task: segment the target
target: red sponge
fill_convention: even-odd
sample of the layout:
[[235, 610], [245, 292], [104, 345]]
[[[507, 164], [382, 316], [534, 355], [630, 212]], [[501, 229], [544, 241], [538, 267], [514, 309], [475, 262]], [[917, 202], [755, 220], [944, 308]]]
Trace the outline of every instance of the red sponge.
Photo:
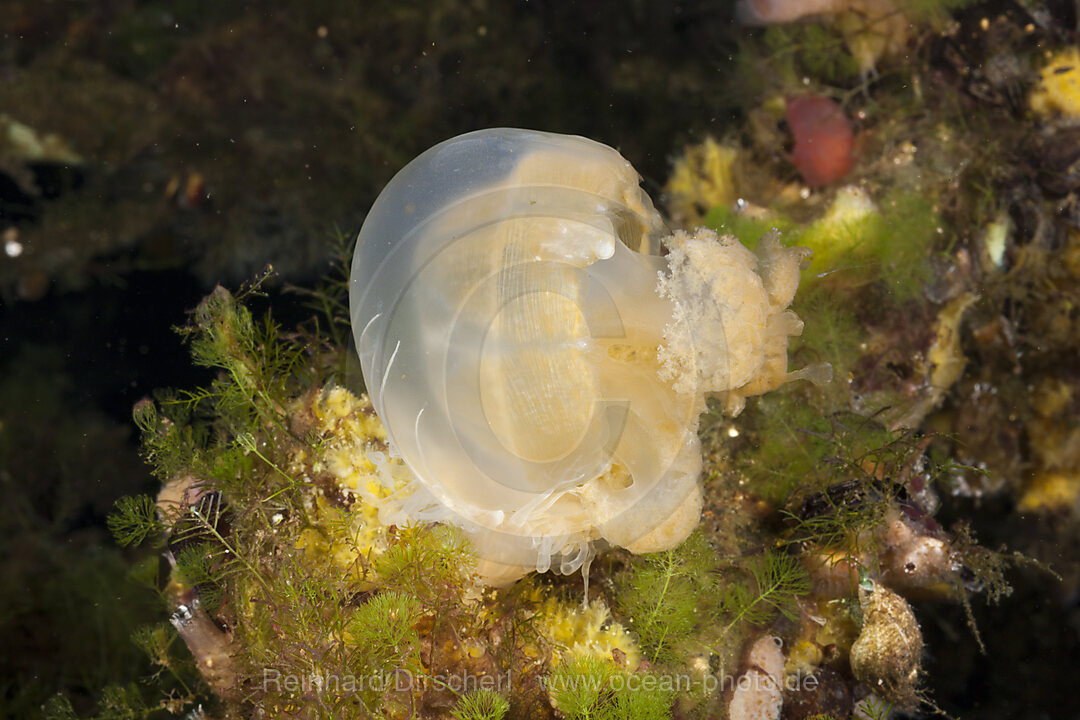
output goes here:
[[826, 97], [811, 95], [795, 96], [786, 100], [786, 118], [794, 138], [793, 162], [807, 184], [813, 187], [825, 186], [842, 178], [852, 170], [855, 160], [853, 152], [854, 136], [851, 124], [837, 103]]

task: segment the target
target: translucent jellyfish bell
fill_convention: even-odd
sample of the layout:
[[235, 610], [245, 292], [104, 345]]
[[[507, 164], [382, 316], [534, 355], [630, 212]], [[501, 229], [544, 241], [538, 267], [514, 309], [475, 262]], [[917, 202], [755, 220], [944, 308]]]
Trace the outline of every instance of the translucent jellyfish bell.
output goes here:
[[[377, 498], [384, 522], [441, 521], [454, 523], [469, 532], [481, 557], [480, 575], [495, 583], [513, 579], [530, 569], [572, 571], [586, 562], [597, 539], [647, 552], [679, 543], [697, 523], [701, 502], [697, 421], [706, 391], [728, 391], [747, 382], [766, 363], [765, 340], [771, 302], [764, 282], [726, 240], [675, 235], [667, 257], [655, 256], [664, 227], [630, 164], [613, 149], [585, 138], [514, 129], [491, 129], [458, 136], [427, 151], [399, 172], [375, 202], [359, 235], [353, 261], [350, 292], [352, 324], [366, 386], [395, 453], [409, 469], [403, 473], [384, 463], [390, 496]], [[715, 304], [713, 278], [749, 291], [726, 309]], [[754, 326], [749, 348], [728, 348], [732, 329], [748, 322]], [[716, 268], [705, 268], [694, 252], [702, 250]], [[704, 335], [692, 327], [700, 321], [710, 326]]]

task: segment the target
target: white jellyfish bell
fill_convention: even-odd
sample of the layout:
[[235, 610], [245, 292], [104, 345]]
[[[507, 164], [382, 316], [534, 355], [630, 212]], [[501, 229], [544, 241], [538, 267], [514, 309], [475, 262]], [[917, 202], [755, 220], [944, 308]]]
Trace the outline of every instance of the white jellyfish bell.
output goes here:
[[580, 137], [506, 128], [472, 132], [434, 146], [400, 171], [376, 200], [358, 237], [351, 273], [350, 302], [352, 326], [368, 393], [390, 439], [390, 453], [404, 460], [404, 467], [375, 456], [389, 493], [371, 498], [385, 523], [446, 522], [462, 527], [476, 545], [481, 579], [503, 585], [534, 569], [570, 573], [587, 564], [598, 541], [645, 553], [663, 550], [680, 543], [698, 523], [702, 501], [698, 420], [707, 393], [722, 393], [729, 411], [738, 412], [746, 395], [764, 392], [794, 377], [822, 378], [825, 367], [787, 373], [786, 343], [803, 325], [789, 309], [807, 249], [784, 249], [774, 237], [765, 237], [756, 256], [733, 239], [706, 230], [669, 235], [630, 164], [609, 146]]

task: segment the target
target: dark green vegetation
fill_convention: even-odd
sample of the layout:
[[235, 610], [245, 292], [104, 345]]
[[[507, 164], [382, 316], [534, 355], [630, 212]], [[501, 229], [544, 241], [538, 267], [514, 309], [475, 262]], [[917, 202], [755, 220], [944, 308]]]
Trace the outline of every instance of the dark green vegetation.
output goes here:
[[707, 647], [704, 633], [710, 634], [719, 626], [721, 640], [728, 640], [727, 633], [741, 623], [764, 626], [781, 614], [790, 618], [796, 616], [799, 598], [808, 594], [810, 589], [806, 573], [797, 559], [782, 552], [768, 552], [736, 562], [724, 562], [699, 530], [677, 548], [656, 554], [635, 558], [629, 571], [619, 579], [618, 608], [629, 619], [646, 655], [653, 664], [679, 662], [695, 642], [689, 640], [697, 636], [698, 649]]
[[569, 720], [663, 720], [670, 717], [670, 709], [676, 691], [661, 685], [660, 681], [647, 673], [631, 676], [621, 672], [609, 661], [591, 656], [580, 656], [560, 664], [545, 680], [553, 701], [562, 715]]
[[[162, 614], [197, 597], [204, 609], [217, 613], [228, 600], [235, 608], [237, 588], [253, 585], [269, 592], [265, 564], [276, 551], [268, 541], [255, 541], [276, 512], [303, 517], [305, 512], [294, 483], [274, 463], [288, 447], [300, 442], [287, 428], [283, 402], [312, 378], [299, 370], [301, 358], [320, 347], [304, 343], [301, 333], [286, 341], [269, 319], [257, 324], [248, 309], [220, 287], [194, 313], [191, 325], [179, 330], [190, 343], [194, 362], [221, 371], [210, 386], [193, 392], [162, 392], [158, 402], [146, 400], [135, 406], [135, 422], [143, 433], [143, 453], [162, 482], [189, 477], [192, 491], [201, 497], [191, 505], [163, 513], [148, 496], [121, 498], [109, 520], [109, 527], [120, 545], [137, 545], [149, 540], [160, 547], [168, 530], [168, 551], [175, 570], [160, 576], [158, 559], [151, 556], [133, 570], [133, 578], [158, 597]], [[155, 692], [135, 685], [107, 688], [102, 696], [99, 717], [148, 717], [164, 711], [174, 712], [210, 700], [210, 693], [182, 641], [168, 624], [157, 623], [137, 629], [133, 638], [155, 667], [160, 686]], [[66, 700], [55, 700], [50, 711], [58, 717], [70, 713]], [[249, 511], [238, 515], [230, 507], [247, 499], [253, 503]], [[255, 446], [253, 431], [258, 431], [259, 447]]]
[[[288, 457], [303, 447], [316, 454], [323, 438], [297, 429], [295, 397], [309, 397], [310, 367], [334, 367], [314, 361], [301, 367], [298, 358], [324, 346], [284, 335], [269, 318], [258, 322], [238, 299], [220, 287], [192, 314], [192, 324], [182, 329], [195, 361], [219, 370], [211, 386], [191, 391], [167, 391], [135, 408], [146, 460], [183, 501], [165, 506], [145, 495], [119, 499], [108, 524], [120, 545], [153, 544], [166, 550], [173, 571], [162, 578], [154, 557], [137, 566], [132, 575], [164, 612], [195, 603], [218, 621], [194, 632], [158, 621], [137, 628], [131, 637], [155, 668], [151, 686], [111, 686], [102, 691], [97, 717], [150, 717], [201, 704], [229, 713], [254, 706], [272, 714], [299, 707], [317, 716], [348, 717], [380, 712], [395, 716], [451, 708], [467, 717], [497, 717], [504, 705], [526, 714], [548, 688], [569, 718], [665, 717], [679, 687], [667, 687], [648, 673], [633, 675], [610, 660], [581, 655], [549, 667], [531, 661], [546, 654], [546, 642], [535, 629], [536, 604], [528, 583], [487, 598], [468, 593], [472, 551], [452, 526], [398, 528], [384, 552], [358, 546], [348, 569], [300, 539], [311, 529], [335, 542], [352, 543], [346, 527], [319, 518], [311, 487], [290, 474]], [[742, 636], [728, 630], [769, 623], [778, 613], [789, 616], [808, 589], [805, 572], [794, 558], [778, 551], [723, 564], [700, 532], [677, 549], [636, 559], [619, 581], [615, 601], [650, 660], [677, 669], [687, 653]], [[494, 696], [456, 692], [445, 678], [469, 672], [517, 678], [515, 685]], [[55, 698], [49, 708], [53, 717], [71, 716], [66, 699]], [[416, 682], [403, 692], [390, 681], [403, 672]], [[213, 673], [202, 664], [209, 656], [217, 659]], [[278, 679], [303, 678], [298, 687]], [[479, 658], [467, 648], [484, 647]], [[711, 633], [722, 622], [720, 637]]]
[[450, 714], [457, 720], [498, 720], [506, 715], [510, 704], [501, 696], [491, 690], [476, 690], [465, 694]]
[[[962, 577], [951, 578], [959, 604], [930, 613], [926, 646], [943, 656], [928, 668], [927, 684], [946, 688], [934, 701], [962, 717], [980, 697], [983, 711], [1001, 718], [1043, 702], [1030, 693], [995, 695], [974, 689], [982, 672], [1024, 645], [1046, 646], [1056, 656], [1075, 641], [1050, 639], [1075, 613], [1067, 599], [1076, 582], [1076, 468], [1077, 379], [1070, 358], [1076, 355], [1077, 232], [1075, 180], [1054, 157], [1075, 157], [1076, 137], [1070, 118], [1033, 117], [1024, 96], [1048, 49], [1074, 44], [1075, 10], [1055, 3], [958, 3], [953, 21], [906, 43], [904, 63], [883, 57], [875, 73], [865, 76], [836, 50], [846, 42], [840, 25], [812, 24], [762, 30], [742, 46], [747, 75], [773, 85], [763, 92], [735, 79], [734, 91], [746, 94], [752, 122], [727, 136], [748, 155], [734, 167], [740, 195], [753, 206], [769, 208], [769, 218], [714, 207], [707, 221], [747, 241], [776, 225], [787, 243], [811, 245], [816, 255], [793, 306], [807, 326], [792, 354], [794, 366], [827, 359], [837, 372], [829, 388], [792, 387], [750, 402], [733, 440], [716, 430], [708, 438], [786, 519], [777, 530], [782, 541], [799, 547], [832, 546], [871, 561], [887, 548], [877, 527], [900, 506], [922, 506], [921, 487], [935, 488], [943, 500], [934, 522], [949, 527], [949, 547], [964, 564], [963, 585], [984, 590], [991, 607], [958, 588]], [[836, 191], [827, 188], [799, 201], [772, 178], [798, 179], [784, 143], [782, 95], [817, 93], [836, 100], [855, 127], [858, 163], [849, 178], [876, 206], [875, 213], [819, 234]], [[1037, 617], [1042, 631], [1005, 631], [1010, 640], [988, 639], [987, 627]], [[956, 644], [954, 633], [968, 615], [983, 637]], [[728, 500], [727, 464], [719, 461], [713, 493]], [[1008, 589], [1019, 580], [1043, 588], [1044, 601]], [[1017, 549], [1062, 573], [1064, 582], [1012, 554]], [[1060, 496], [1047, 491], [1050, 479], [1074, 478]], [[1007, 551], [993, 553], [972, 543], [972, 527], [986, 546]], [[995, 233], [1005, 237], [994, 256], [988, 250]]]
[[[118, 480], [140, 472], [136, 459], [124, 454], [130, 431], [87, 403], [65, 368], [62, 355], [48, 348], [26, 346], [19, 355], [4, 359], [0, 372], [0, 498], [0, 577], [5, 589], [0, 596], [0, 630], [6, 642], [0, 660], [0, 715], [32, 717], [45, 699], [62, 688], [77, 702], [92, 702], [113, 679], [134, 677], [150, 671], [138, 650], [129, 642], [136, 625], [160, 616], [137, 587], [127, 581], [129, 563], [107, 537], [101, 524], [116, 495], [131, 488]], [[116, 458], [110, 466], [97, 461], [102, 455]]]
[[[393, 713], [420, 703], [454, 704], [456, 695], [439, 677], [462, 660], [459, 644], [504, 621], [499, 615], [483, 623], [476, 618], [477, 599], [464, 596], [473, 555], [459, 533], [449, 527], [400, 529], [383, 553], [355, 557], [352, 569], [337, 566], [329, 555], [297, 547], [304, 530], [324, 531], [314, 515], [309, 487], [288, 474], [290, 452], [319, 445], [319, 436], [298, 431], [288, 409], [314, 380], [311, 368], [331, 367], [309, 357], [324, 346], [300, 334], [285, 338], [268, 318], [259, 323], [234, 296], [220, 288], [202, 302], [181, 334], [189, 341], [194, 362], [219, 370], [213, 384], [195, 391], [168, 392], [135, 408], [136, 421], [143, 432], [144, 455], [162, 479], [180, 486], [180, 503], [162, 506], [145, 496], [120, 499], [108, 524], [121, 545], [166, 541], [172, 574], [156, 579], [156, 564], [139, 573], [169, 611], [194, 604], [217, 619], [179, 631], [159, 623], [138, 628], [133, 638], [157, 668], [161, 695], [135, 686], [105, 689], [97, 717], [148, 717], [205, 704], [228, 713], [255, 706], [274, 716], [303, 706], [325, 717], [364, 717], [381, 709]], [[498, 710], [496, 701], [471, 698], [462, 710], [476, 713], [483, 702]], [[55, 717], [70, 715], [66, 700], [58, 699], [50, 707]], [[407, 671], [416, 685], [402, 692], [393, 683]], [[207, 658], [215, 660], [213, 672], [207, 672]], [[323, 305], [334, 302], [320, 290]], [[510, 646], [506, 662], [516, 661]]]

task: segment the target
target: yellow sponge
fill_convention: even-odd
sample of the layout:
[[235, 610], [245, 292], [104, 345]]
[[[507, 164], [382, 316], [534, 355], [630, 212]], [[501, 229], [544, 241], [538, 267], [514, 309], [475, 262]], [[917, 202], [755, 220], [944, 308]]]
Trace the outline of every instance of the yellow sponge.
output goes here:
[[1030, 105], [1036, 113], [1046, 116], [1057, 114], [1073, 117], [1080, 117], [1080, 51], [1075, 47], [1071, 47], [1054, 54], [1040, 72], [1040, 81], [1030, 94]]

